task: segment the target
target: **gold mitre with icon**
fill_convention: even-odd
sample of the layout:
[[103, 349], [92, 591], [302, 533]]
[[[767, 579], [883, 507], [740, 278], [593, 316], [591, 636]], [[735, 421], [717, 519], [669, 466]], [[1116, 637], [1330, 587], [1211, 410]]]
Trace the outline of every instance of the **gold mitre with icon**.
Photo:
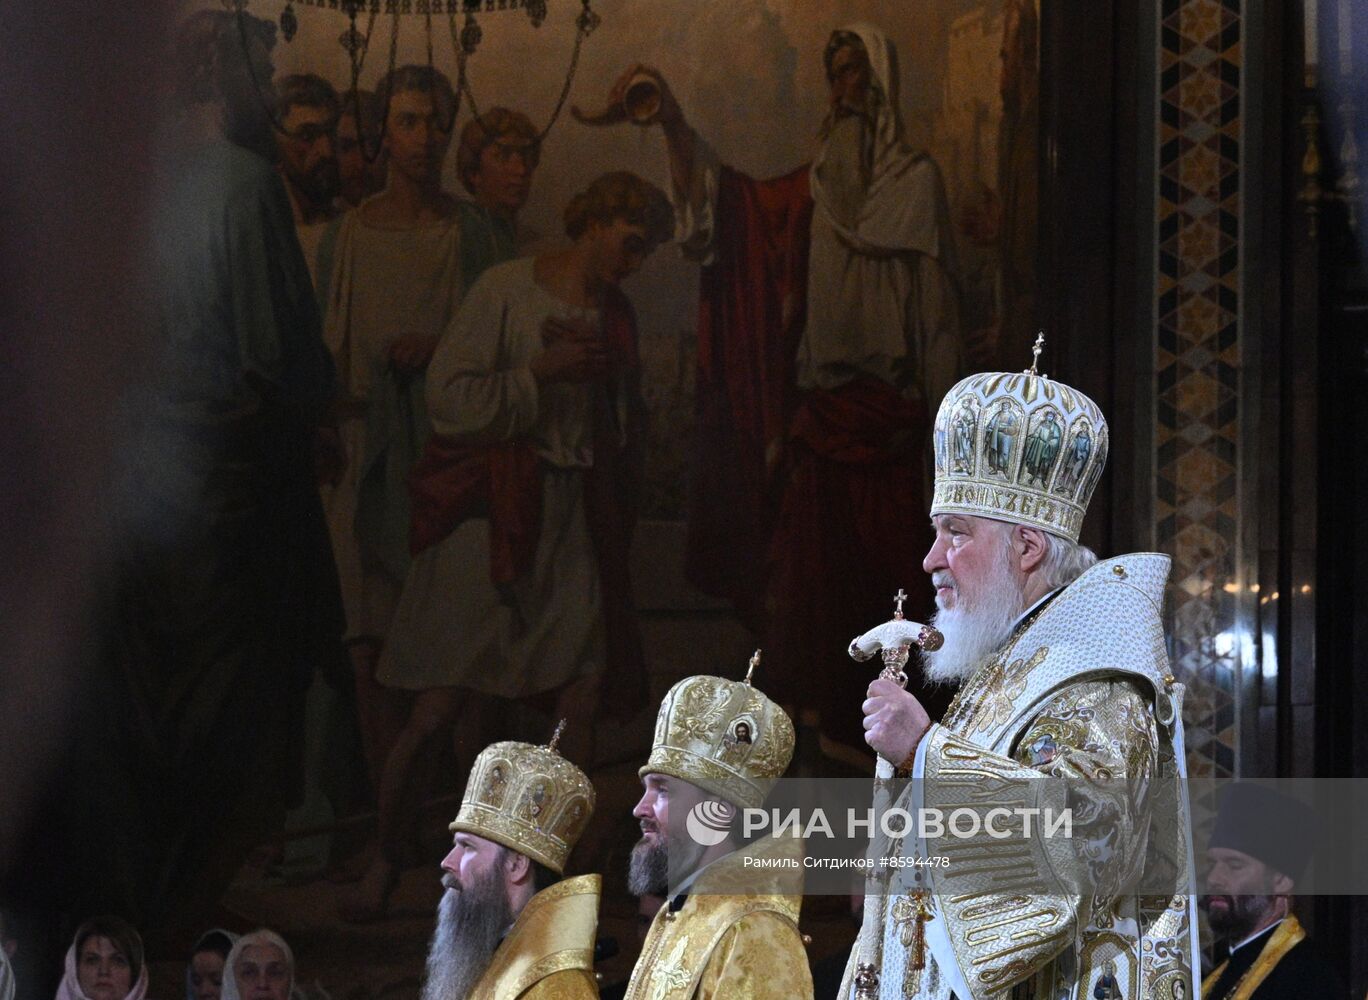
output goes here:
[[559, 755], [557, 744], [566, 722], [561, 720], [548, 746], [537, 746], [520, 742], [498, 742], [481, 751], [472, 768], [458, 815], [448, 828], [454, 832], [465, 832], [489, 839], [527, 856], [562, 875], [566, 859], [587, 826], [595, 805], [595, 791], [586, 773]]
[[659, 773], [683, 779], [742, 808], [758, 808], [787, 768], [794, 753], [795, 735], [792, 721], [780, 707], [752, 686], [751, 680], [761, 655], [755, 652], [744, 682], [713, 676], [691, 676], [676, 683], [665, 696], [658, 713], [652, 754], [638, 774]]
[[1036, 527], [1077, 542], [1087, 506], [1101, 476], [1108, 451], [1108, 424], [1094, 401], [1077, 390], [1036, 372], [1044, 334], [1035, 341], [1032, 367], [1019, 373], [982, 373], [963, 379], [950, 390], [940, 405], [934, 427], [935, 483], [930, 515], [957, 513], [980, 516]]

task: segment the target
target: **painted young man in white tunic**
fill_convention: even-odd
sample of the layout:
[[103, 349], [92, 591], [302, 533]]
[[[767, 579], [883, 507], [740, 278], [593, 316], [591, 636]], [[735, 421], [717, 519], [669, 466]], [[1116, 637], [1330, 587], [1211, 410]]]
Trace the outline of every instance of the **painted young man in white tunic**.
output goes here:
[[618, 287], [672, 231], [672, 210], [664, 192], [631, 173], [601, 175], [564, 212], [569, 247], [491, 268], [474, 286], [439, 344], [428, 373], [427, 396], [435, 437], [414, 475], [414, 557], [378, 676], [384, 684], [423, 691], [471, 692], [514, 699], [556, 691], [560, 716], [592, 712], [614, 635], [631, 588], [622, 572], [633, 518], [629, 497], [639, 476], [641, 413], [635, 320], [629, 303]]

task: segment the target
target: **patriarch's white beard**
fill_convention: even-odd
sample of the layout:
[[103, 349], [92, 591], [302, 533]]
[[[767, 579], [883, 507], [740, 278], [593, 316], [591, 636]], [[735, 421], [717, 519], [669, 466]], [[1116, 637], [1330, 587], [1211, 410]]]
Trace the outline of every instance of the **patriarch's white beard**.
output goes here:
[[944, 644], [935, 653], [923, 653], [923, 676], [933, 684], [961, 683], [965, 680], [1006, 643], [1017, 620], [1026, 609], [1022, 592], [1012, 573], [1007, 550], [1004, 545], [998, 562], [981, 593], [970, 596], [961, 591], [948, 570], [933, 575], [933, 583], [938, 586], [947, 583], [956, 588], [954, 608], [937, 610], [931, 621], [944, 637]]

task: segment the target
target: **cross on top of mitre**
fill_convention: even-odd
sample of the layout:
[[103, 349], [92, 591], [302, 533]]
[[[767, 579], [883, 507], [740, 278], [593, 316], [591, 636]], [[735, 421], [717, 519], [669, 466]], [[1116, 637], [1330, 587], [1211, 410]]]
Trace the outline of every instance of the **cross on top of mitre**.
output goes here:
[[1043, 378], [1049, 377], [1038, 372], [1038, 364], [1041, 353], [1042, 354], [1045, 341], [1043, 330], [1040, 330], [1036, 339], [1032, 347], [1032, 363], [1030, 369], [1022, 372], [1026, 374], [1036, 375]]
[[547, 748], [550, 752], [559, 754], [558, 745], [567, 723], [567, 719], [563, 718], [558, 722], [548, 743]]
[[904, 620], [903, 605], [908, 596], [901, 587], [895, 596], [895, 607], [894, 620]]

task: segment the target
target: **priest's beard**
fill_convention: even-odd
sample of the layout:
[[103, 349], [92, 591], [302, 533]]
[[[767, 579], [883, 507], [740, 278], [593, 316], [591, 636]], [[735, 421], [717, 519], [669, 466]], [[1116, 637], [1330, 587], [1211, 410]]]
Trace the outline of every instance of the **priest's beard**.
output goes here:
[[1025, 609], [1024, 599], [1010, 562], [1009, 546], [1004, 536], [994, 566], [977, 593], [970, 594], [961, 589], [948, 570], [940, 570], [932, 576], [934, 586], [950, 585], [955, 591], [954, 607], [937, 611], [931, 620], [944, 637], [944, 644], [935, 653], [923, 653], [925, 679], [935, 684], [957, 683], [965, 680], [1009, 639], [1013, 626]]
[[490, 963], [501, 937], [513, 919], [503, 880], [503, 865], [496, 863], [474, 880], [457, 889], [462, 884], [448, 873], [442, 880], [448, 890], [439, 905], [437, 926], [430, 945], [421, 1000], [455, 1000], [466, 997]]
[[642, 838], [634, 847], [630, 855], [627, 881], [629, 892], [635, 896], [655, 895], [664, 896], [668, 890], [668, 849], [665, 843], [659, 840], [653, 844]]
[[[1270, 895], [1217, 895], [1203, 896], [1202, 905], [1206, 911], [1212, 933], [1233, 943], [1237, 943], [1248, 937], [1278, 903], [1277, 897]], [[1212, 909], [1210, 904], [1215, 900], [1224, 900], [1225, 906]]]
[[659, 827], [653, 827], [656, 837], [654, 844], [644, 838], [634, 846], [629, 860], [628, 879], [628, 891], [638, 897], [649, 895], [666, 896], [671, 884], [678, 884], [695, 869], [705, 849], [688, 838], [682, 838], [681, 846], [672, 850], [669, 839]]

